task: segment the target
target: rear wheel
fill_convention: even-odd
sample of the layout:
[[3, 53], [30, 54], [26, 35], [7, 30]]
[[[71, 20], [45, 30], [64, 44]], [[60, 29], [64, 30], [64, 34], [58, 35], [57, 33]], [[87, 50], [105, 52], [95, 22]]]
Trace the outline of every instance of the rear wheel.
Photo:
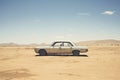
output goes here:
[[74, 52], [73, 50], [73, 55], [75, 56], [79, 56], [80, 52], [80, 51], [75, 50]]
[[39, 53], [40, 56], [46, 56], [47, 54], [48, 53], [44, 50], [40, 50]]

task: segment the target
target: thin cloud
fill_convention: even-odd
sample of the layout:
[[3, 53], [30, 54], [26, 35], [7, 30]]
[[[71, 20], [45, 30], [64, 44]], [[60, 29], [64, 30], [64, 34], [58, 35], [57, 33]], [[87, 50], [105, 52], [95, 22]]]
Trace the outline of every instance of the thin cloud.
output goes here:
[[105, 11], [101, 14], [108, 15], [112, 15], [116, 12], [114, 11]]

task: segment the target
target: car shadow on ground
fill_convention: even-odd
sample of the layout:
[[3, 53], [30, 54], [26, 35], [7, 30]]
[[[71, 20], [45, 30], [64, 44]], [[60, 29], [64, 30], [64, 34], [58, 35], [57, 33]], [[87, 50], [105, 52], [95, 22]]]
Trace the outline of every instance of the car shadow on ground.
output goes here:
[[[81, 54], [77, 56], [75, 56], [71, 54], [49, 54], [45, 56], [66, 56], [70, 57], [68, 56], [79, 57], [87, 57], [89, 56], [85, 54]], [[40, 55], [34, 55], [37, 56], [42, 56]]]

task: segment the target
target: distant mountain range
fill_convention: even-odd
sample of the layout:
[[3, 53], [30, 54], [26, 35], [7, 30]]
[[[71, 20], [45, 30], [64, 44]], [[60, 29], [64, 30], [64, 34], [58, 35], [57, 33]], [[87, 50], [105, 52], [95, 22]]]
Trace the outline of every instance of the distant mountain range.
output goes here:
[[0, 43], [0, 46], [3, 47], [24, 47], [22, 46], [28, 47], [26, 46], [31, 47], [40, 46], [44, 46], [49, 45], [45, 43], [35, 44], [37, 43], [27, 44], [22, 44], [10, 43]]
[[[84, 41], [80, 41], [75, 43], [76, 45], [85, 46], [120, 46], [120, 40], [116, 40], [111, 39], [107, 40], [98, 40]], [[13, 47], [26, 46], [32, 47], [39, 46], [45, 46], [50, 44], [42, 43], [38, 44], [34, 43], [33, 44], [29, 44], [25, 45], [27, 44], [23, 44], [9, 43], [0, 43], [0, 46], [3, 47]]]
[[110, 39], [106, 40], [97, 40], [85, 41], [81, 41], [76, 43], [76, 45], [89, 46], [120, 46], [120, 40], [117, 40]]

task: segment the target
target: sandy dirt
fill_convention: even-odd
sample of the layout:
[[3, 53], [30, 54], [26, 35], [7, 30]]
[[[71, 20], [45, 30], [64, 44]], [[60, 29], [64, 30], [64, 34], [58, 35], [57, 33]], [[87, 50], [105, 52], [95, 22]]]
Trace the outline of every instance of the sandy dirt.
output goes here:
[[0, 80], [119, 80], [120, 78], [120, 47], [89, 47], [89, 52], [84, 54], [82, 54], [79, 56], [66, 56], [68, 55], [62, 56], [35, 56], [34, 50], [31, 48], [23, 48], [25, 47], [20, 48], [14, 47], [15, 48], [9, 47], [0, 47]]

